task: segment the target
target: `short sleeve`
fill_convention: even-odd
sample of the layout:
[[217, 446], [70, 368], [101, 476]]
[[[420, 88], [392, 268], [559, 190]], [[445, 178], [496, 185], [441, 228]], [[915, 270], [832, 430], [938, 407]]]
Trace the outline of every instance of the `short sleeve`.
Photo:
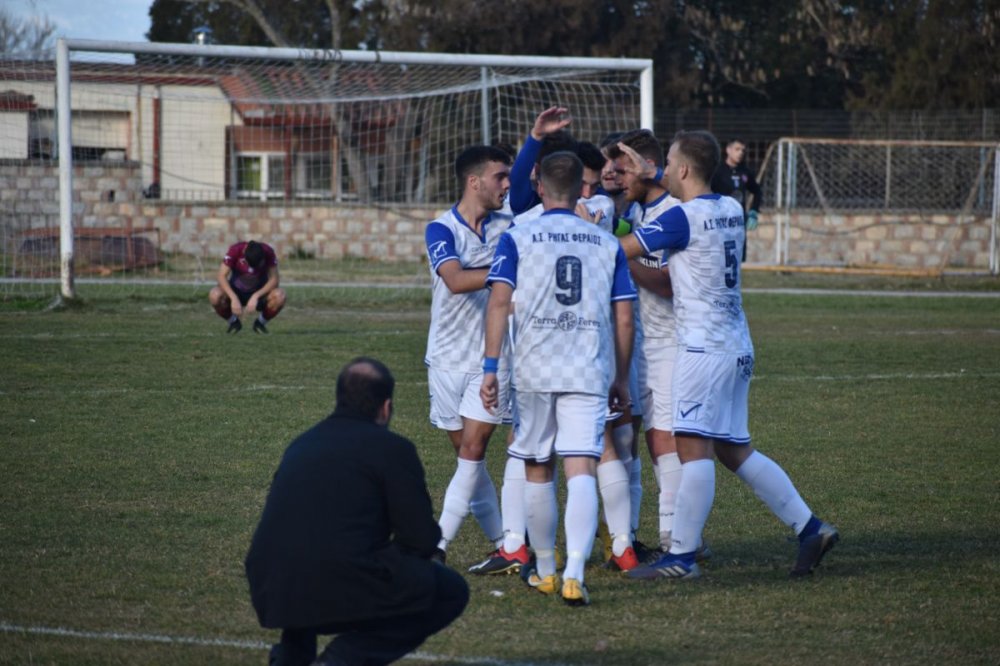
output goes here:
[[440, 265], [449, 260], [459, 260], [454, 235], [447, 226], [438, 222], [433, 222], [425, 229], [425, 239], [428, 258], [432, 269], [436, 272]]

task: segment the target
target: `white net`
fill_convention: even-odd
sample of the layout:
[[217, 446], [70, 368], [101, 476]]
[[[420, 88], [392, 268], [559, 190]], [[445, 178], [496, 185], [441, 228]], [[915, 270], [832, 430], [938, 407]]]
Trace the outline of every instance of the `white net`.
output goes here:
[[[460, 150], [475, 143], [521, 144], [539, 111], [555, 103], [572, 109], [576, 137], [597, 142], [606, 134], [640, 125], [640, 71], [600, 66], [552, 67], [513, 57], [502, 63], [468, 64], [454, 56], [445, 64], [391, 61], [355, 62], [326, 53], [303, 52], [300, 58], [266, 57], [270, 49], [246, 49], [255, 57], [234, 57], [232, 48], [193, 47], [182, 53], [113, 52], [103, 45], [100, 52], [71, 52], [71, 126], [74, 169], [74, 224], [78, 239], [104, 237], [126, 248], [151, 243], [160, 257], [185, 256], [201, 263], [218, 261], [226, 241], [271, 231], [280, 254], [318, 257], [381, 256], [365, 239], [331, 241], [331, 207], [343, 204], [383, 207], [445, 207], [459, 197], [452, 164]], [[40, 276], [19, 256], [20, 248], [51, 248], [42, 241], [25, 244], [24, 229], [42, 238], [53, 230], [58, 241], [57, 107], [55, 58], [50, 54], [35, 58], [0, 61], [0, 158], [3, 162], [4, 277]], [[157, 264], [101, 260], [99, 273], [154, 271]], [[318, 219], [311, 230], [303, 225], [281, 237], [288, 218]], [[418, 259], [422, 254], [419, 248], [401, 249], [390, 259]], [[414, 219], [432, 219], [431, 212], [411, 212]]]
[[762, 177], [766, 204], [773, 208], [769, 216], [774, 224], [758, 237], [756, 260], [791, 266], [829, 266], [898, 269], [937, 274], [952, 267], [996, 271], [997, 165], [1000, 161], [1000, 145], [980, 142], [957, 142], [811, 139], [782, 139], [768, 154]]

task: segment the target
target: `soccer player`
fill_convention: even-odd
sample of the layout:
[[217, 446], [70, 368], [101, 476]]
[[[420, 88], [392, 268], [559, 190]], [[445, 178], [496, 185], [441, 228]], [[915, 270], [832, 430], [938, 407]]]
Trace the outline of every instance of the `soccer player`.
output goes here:
[[[691, 578], [701, 575], [695, 559], [703, 528], [714, 500], [715, 484], [714, 456], [746, 483], [782, 522], [794, 529], [799, 541], [798, 557], [791, 572], [792, 576], [808, 576], [840, 538], [836, 528], [814, 516], [781, 466], [752, 447], [748, 428], [748, 392], [754, 364], [754, 352], [741, 300], [740, 249], [745, 237], [743, 208], [732, 198], [710, 193], [709, 181], [719, 162], [720, 147], [712, 134], [705, 131], [679, 132], [670, 147], [664, 171], [667, 188], [682, 201], [621, 240], [625, 253], [631, 257], [660, 250], [669, 250], [669, 271], [673, 287], [679, 349], [673, 380], [674, 433], [682, 467], [671, 547], [658, 561], [635, 568], [627, 575], [638, 579]], [[641, 180], [659, 180], [655, 167], [622, 143], [624, 169]]]
[[243, 328], [240, 318], [244, 311], [259, 313], [253, 324], [253, 332], [267, 334], [267, 323], [276, 316], [284, 306], [286, 296], [284, 290], [279, 288], [280, 279], [275, 252], [268, 244], [254, 241], [236, 243], [229, 247], [219, 268], [217, 276], [217, 285], [210, 290], [209, 301], [216, 313], [229, 323], [227, 333], [237, 333]]
[[[624, 256], [614, 237], [571, 212], [581, 192], [583, 165], [572, 152], [557, 152], [543, 159], [539, 173], [538, 190], [546, 210], [541, 217], [528, 224], [514, 226], [500, 238], [487, 282], [491, 287], [486, 324], [486, 352], [481, 397], [485, 408], [496, 411], [502, 404], [498, 358], [507, 335], [509, 305], [515, 289], [519, 292], [513, 362], [519, 423], [515, 423], [515, 439], [507, 454], [525, 461], [528, 527], [536, 557], [536, 571], [528, 577], [529, 584], [547, 595], [559, 592], [568, 605], [588, 605], [590, 596], [584, 583], [584, 565], [592, 547], [597, 525], [596, 463], [602, 452], [606, 409], [621, 409], [627, 402], [627, 373], [632, 347], [632, 302], [636, 296]], [[561, 587], [556, 572], [555, 548], [558, 514], [553, 476], [556, 452], [563, 457], [567, 488], [565, 523], [567, 557]]]
[[[529, 223], [543, 214], [544, 206], [532, 184], [537, 184], [540, 165], [546, 156], [562, 149], [574, 153], [583, 165], [581, 189], [574, 211], [576, 215], [611, 234], [614, 217], [614, 200], [600, 192], [602, 170], [608, 161], [600, 149], [592, 143], [572, 140], [565, 128], [572, 121], [565, 107], [552, 107], [540, 113], [512, 169], [512, 192], [524, 193], [530, 190], [537, 204], [515, 216], [515, 224]], [[599, 489], [604, 508], [605, 521], [601, 525], [601, 535], [604, 542], [605, 556], [610, 566], [625, 571], [639, 565], [633, 545], [632, 497], [630, 482], [632, 461], [631, 412], [627, 404], [622, 411], [608, 411], [604, 444], [601, 457], [596, 469]], [[516, 507], [505, 501], [504, 513], [505, 533], [515, 533], [519, 524], [514, 513]], [[511, 196], [519, 211], [527, 198]], [[505, 495], [509, 475], [505, 475]]]
[[[442, 531], [438, 557], [444, 559], [448, 543], [454, 539], [466, 515], [471, 511], [496, 549], [500, 546], [503, 534], [496, 489], [485, 466], [487, 444], [495, 428], [506, 416], [506, 410], [491, 413], [484, 409], [478, 397], [482, 374], [485, 310], [488, 297], [485, 281], [498, 238], [509, 226], [511, 217], [499, 213], [509, 189], [510, 156], [500, 148], [489, 146], [474, 146], [464, 150], [456, 159], [455, 170], [462, 189], [461, 199], [453, 208], [427, 226], [425, 236], [432, 279], [432, 308], [426, 355], [430, 396], [430, 420], [437, 427], [446, 431], [457, 455], [457, 468], [446, 491], [439, 523]], [[500, 369], [501, 400], [506, 400], [509, 372], [505, 348]]]
[[[658, 523], [660, 555], [669, 549], [675, 514], [676, 496], [681, 478], [681, 466], [673, 434], [671, 385], [677, 351], [676, 329], [671, 282], [668, 274], [660, 270], [664, 252], [658, 250], [642, 254], [630, 262], [632, 276], [639, 288], [639, 318], [641, 322], [641, 339], [637, 339], [636, 365], [646, 440], [659, 488], [658, 503]], [[649, 130], [636, 130], [621, 136], [620, 143], [608, 147], [608, 155], [615, 162], [624, 198], [641, 206], [641, 215], [634, 225], [640, 229], [680, 202], [656, 181], [641, 178], [626, 168], [625, 159], [619, 145], [629, 146], [649, 168], [658, 169], [663, 165], [663, 149], [655, 137]]]

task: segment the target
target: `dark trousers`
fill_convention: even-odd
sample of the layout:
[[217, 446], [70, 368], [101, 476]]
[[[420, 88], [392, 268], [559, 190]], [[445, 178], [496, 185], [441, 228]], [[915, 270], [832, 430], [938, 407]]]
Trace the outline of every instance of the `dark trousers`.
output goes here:
[[280, 642], [271, 649], [270, 666], [308, 666], [316, 659], [318, 635], [338, 634], [320, 656], [317, 663], [335, 666], [376, 666], [393, 662], [419, 647], [428, 637], [445, 628], [461, 614], [469, 600], [468, 586], [462, 576], [446, 566], [435, 566], [435, 596], [430, 607], [419, 613], [313, 627], [283, 629]]

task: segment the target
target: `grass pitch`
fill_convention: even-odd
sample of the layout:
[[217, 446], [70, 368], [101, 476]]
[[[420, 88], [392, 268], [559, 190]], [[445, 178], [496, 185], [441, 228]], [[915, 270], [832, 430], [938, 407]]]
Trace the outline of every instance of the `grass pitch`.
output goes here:
[[[1000, 430], [1000, 299], [751, 293], [744, 297], [756, 347], [756, 373], [751, 394], [751, 430], [756, 446], [785, 467], [812, 508], [841, 529], [842, 540], [811, 579], [791, 582], [787, 575], [796, 551], [787, 531], [736, 478], [719, 466], [717, 499], [705, 533], [716, 554], [698, 582], [647, 584], [629, 581], [597, 567], [597, 550], [587, 574], [594, 605], [576, 610], [529, 590], [515, 577], [469, 578], [473, 601], [459, 622], [431, 640], [408, 663], [540, 664], [789, 663], [996, 663], [1000, 658], [1000, 566], [997, 562], [999, 491], [996, 451]], [[445, 436], [429, 426], [423, 352], [428, 321], [428, 290], [289, 288], [289, 306], [264, 337], [245, 330], [228, 338], [198, 287], [157, 287], [108, 298], [83, 288], [84, 305], [49, 312], [24, 302], [0, 308], [3, 355], [0, 400], [0, 664], [266, 664], [264, 648], [277, 634], [257, 628], [246, 590], [242, 561], [277, 462], [288, 441], [331, 410], [335, 372], [352, 356], [369, 353], [387, 362], [398, 379], [394, 429], [414, 440], [422, 454], [432, 496], [439, 504], [455, 463]], [[470, 565], [489, 549], [470, 517], [448, 555], [454, 566]], [[641, 538], [655, 542], [655, 488], [648, 467]], [[503, 430], [495, 436], [488, 464], [500, 484]], [[59, 627], [82, 635], [52, 634]]]

